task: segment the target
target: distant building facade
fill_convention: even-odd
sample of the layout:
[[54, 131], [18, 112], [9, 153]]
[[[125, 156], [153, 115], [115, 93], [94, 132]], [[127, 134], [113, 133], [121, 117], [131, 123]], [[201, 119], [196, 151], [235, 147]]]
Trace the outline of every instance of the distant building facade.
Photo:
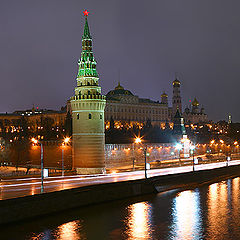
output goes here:
[[112, 119], [116, 121], [141, 122], [151, 121], [152, 125], [162, 125], [160, 124], [171, 120], [171, 108], [168, 107], [168, 97], [166, 93], [162, 94], [161, 98], [161, 102], [148, 99], [139, 98], [139, 97], [135, 95], [130, 91], [124, 88], [118, 83], [114, 90], [109, 91], [106, 95], [106, 99], [107, 101], [105, 111], [105, 121], [109, 121]]
[[164, 123], [173, 123], [177, 110], [178, 110], [185, 120], [185, 123], [204, 123], [208, 122], [208, 117], [203, 107], [199, 108], [199, 103], [195, 98], [191, 106], [186, 108], [184, 112], [182, 112], [182, 101], [180, 89], [181, 84], [179, 80], [175, 79], [172, 84], [173, 88], [172, 103], [169, 107], [168, 96], [164, 91], [161, 96], [161, 101], [154, 101], [150, 99], [144, 99], [139, 97], [135, 95], [130, 91], [121, 86], [119, 82], [117, 87], [113, 90], [109, 91], [106, 96], [107, 101], [105, 111], [105, 123], [111, 120], [117, 121], [138, 122], [143, 123], [147, 121], [151, 121], [152, 125], [163, 126]]
[[194, 99], [190, 106], [185, 108], [185, 112], [184, 110], [183, 115], [186, 124], [190, 124], [207, 123], [209, 121], [208, 118], [207, 113], [206, 115], [205, 110], [202, 106], [200, 109], [199, 105], [200, 106], [198, 101], [195, 97]]
[[47, 118], [52, 120], [54, 128], [55, 127], [59, 127], [64, 125], [66, 118], [66, 108], [62, 108], [61, 110], [57, 111], [53, 110], [41, 109], [36, 109], [33, 107], [32, 109], [26, 110], [21, 110], [15, 111], [12, 113], [4, 113], [0, 114], [0, 132], [2, 131], [2, 127], [3, 128], [9, 129], [7, 128], [11, 126], [18, 126], [18, 124], [23, 117], [27, 120], [28, 124], [34, 132], [38, 127], [41, 127], [42, 120]]
[[[105, 120], [105, 126], [109, 123], [111, 119], [115, 121], [122, 121], [134, 123], [146, 123], [146, 121], [150, 121], [152, 125], [157, 125], [163, 127], [169, 124], [173, 126], [174, 119], [177, 109], [184, 119], [185, 124], [191, 124], [206, 123], [209, 121], [204, 109], [195, 98], [191, 105], [185, 108], [184, 112], [182, 112], [182, 104], [180, 88], [181, 84], [179, 80], [175, 79], [172, 84], [173, 88], [173, 94], [171, 104], [169, 106], [168, 96], [164, 91], [161, 95], [160, 101], [156, 101], [149, 99], [141, 98], [135, 95], [130, 91], [126, 89], [118, 83], [118, 84], [114, 89], [109, 91], [106, 95]], [[60, 126], [64, 125], [68, 111], [72, 114], [72, 110], [70, 101], [67, 101], [67, 106], [58, 111], [42, 109], [35, 109], [34, 106], [31, 110], [17, 111], [9, 114], [0, 114], [0, 122], [8, 126], [9, 122], [15, 123], [23, 116], [27, 118], [30, 125], [36, 130], [39, 126], [42, 118], [51, 118], [54, 122], [54, 126]]]

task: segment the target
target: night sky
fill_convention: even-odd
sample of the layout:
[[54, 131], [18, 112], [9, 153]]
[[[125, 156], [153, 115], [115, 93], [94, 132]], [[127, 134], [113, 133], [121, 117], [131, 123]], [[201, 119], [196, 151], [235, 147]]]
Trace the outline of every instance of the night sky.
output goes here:
[[84, 19], [82, 11], [86, 9], [90, 12], [88, 17], [91, 34], [93, 38], [93, 48], [103, 94], [116, 87], [119, 77], [119, 71], [121, 85], [140, 97], [160, 100], [161, 92], [166, 91], [169, 95], [169, 101], [172, 96], [172, 83], [176, 73], [182, 83], [181, 89], [183, 98], [184, 106], [196, 96], [200, 103], [204, 106], [211, 120], [227, 120], [228, 114], [232, 114], [233, 122], [240, 121], [239, 101], [240, 77], [240, 2], [236, 0], [198, 0], [150, 0], [146, 1], [126, 0], [97, 0], [93, 1], [69, 0], [45, 0], [39, 1], [27, 0], [1, 0], [0, 5], [0, 75], [1, 79], [0, 98], [0, 112], [11, 112], [17, 109], [30, 109], [33, 103], [40, 108], [59, 109], [73, 93], [77, 71], [77, 61], [80, 56]]

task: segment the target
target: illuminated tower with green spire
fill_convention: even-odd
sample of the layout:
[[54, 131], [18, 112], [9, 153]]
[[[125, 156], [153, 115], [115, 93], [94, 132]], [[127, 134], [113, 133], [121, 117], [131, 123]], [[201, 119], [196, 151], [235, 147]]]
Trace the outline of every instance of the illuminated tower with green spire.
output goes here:
[[104, 151], [105, 147], [104, 120], [104, 110], [106, 103], [105, 96], [101, 94], [101, 88], [98, 83], [99, 79], [96, 69], [96, 62], [93, 55], [92, 46], [92, 38], [89, 29], [87, 15], [88, 17], [88, 12], [84, 10], [85, 21], [84, 32], [82, 38], [82, 47], [81, 58], [78, 63], [79, 67], [77, 78], [77, 85], [75, 88], [75, 94], [71, 99], [73, 126], [73, 165], [78, 174], [88, 174], [103, 173], [105, 170], [105, 164]]

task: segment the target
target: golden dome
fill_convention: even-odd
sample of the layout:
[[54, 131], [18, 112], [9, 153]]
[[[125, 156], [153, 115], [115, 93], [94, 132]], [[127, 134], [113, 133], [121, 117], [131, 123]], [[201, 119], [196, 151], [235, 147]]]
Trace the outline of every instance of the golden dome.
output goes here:
[[192, 106], [198, 107], [199, 106], [199, 102], [197, 101], [196, 97], [195, 97], [192, 103]]
[[177, 79], [176, 78], [173, 82], [173, 86], [176, 86], [174, 85], [179, 86], [180, 86], [180, 81]]
[[162, 97], [168, 97], [168, 96], [164, 91], [161, 96]]
[[120, 84], [120, 82], [118, 82], [118, 84], [115, 88], [115, 90], [124, 90], [124, 89]]

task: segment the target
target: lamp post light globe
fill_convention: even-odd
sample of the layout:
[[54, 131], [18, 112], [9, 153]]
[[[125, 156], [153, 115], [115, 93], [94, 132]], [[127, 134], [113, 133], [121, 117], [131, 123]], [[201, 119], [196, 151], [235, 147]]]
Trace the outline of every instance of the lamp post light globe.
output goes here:
[[182, 144], [178, 143], [177, 143], [175, 147], [179, 152], [182, 148]]
[[195, 150], [196, 147], [193, 145], [191, 145], [190, 148], [190, 150], [193, 150], [191, 151]]
[[44, 187], [43, 183], [44, 177], [44, 172], [43, 174], [44, 170], [44, 166], [43, 153], [43, 146], [42, 142], [37, 140], [38, 139], [32, 138], [31, 141], [35, 144], [40, 143], [40, 147], [41, 161], [41, 193], [45, 192], [44, 191]]
[[65, 139], [64, 137], [64, 142], [65, 144], [69, 143], [70, 139], [71, 138], [67, 137]]
[[32, 138], [31, 141], [35, 144], [39, 143], [38, 142], [38, 140], [34, 138]]
[[175, 147], [178, 152], [179, 158], [179, 163], [181, 166], [181, 155], [180, 151], [181, 151], [183, 147], [181, 143], [177, 143]]
[[[144, 153], [144, 165], [145, 179], [147, 179], [147, 160], [146, 162], [147, 158], [146, 160], [147, 156], [147, 147], [146, 145], [143, 149]], [[142, 143], [142, 139], [140, 137], [136, 137], [135, 139], [135, 143], [138, 144]]]
[[64, 177], [64, 150], [65, 144], [68, 144], [70, 140], [70, 139], [71, 138], [67, 137], [65, 138], [64, 139], [62, 145], [62, 177]]
[[137, 137], [136, 139], [135, 137], [135, 143], [141, 143], [142, 142], [141, 138]]

